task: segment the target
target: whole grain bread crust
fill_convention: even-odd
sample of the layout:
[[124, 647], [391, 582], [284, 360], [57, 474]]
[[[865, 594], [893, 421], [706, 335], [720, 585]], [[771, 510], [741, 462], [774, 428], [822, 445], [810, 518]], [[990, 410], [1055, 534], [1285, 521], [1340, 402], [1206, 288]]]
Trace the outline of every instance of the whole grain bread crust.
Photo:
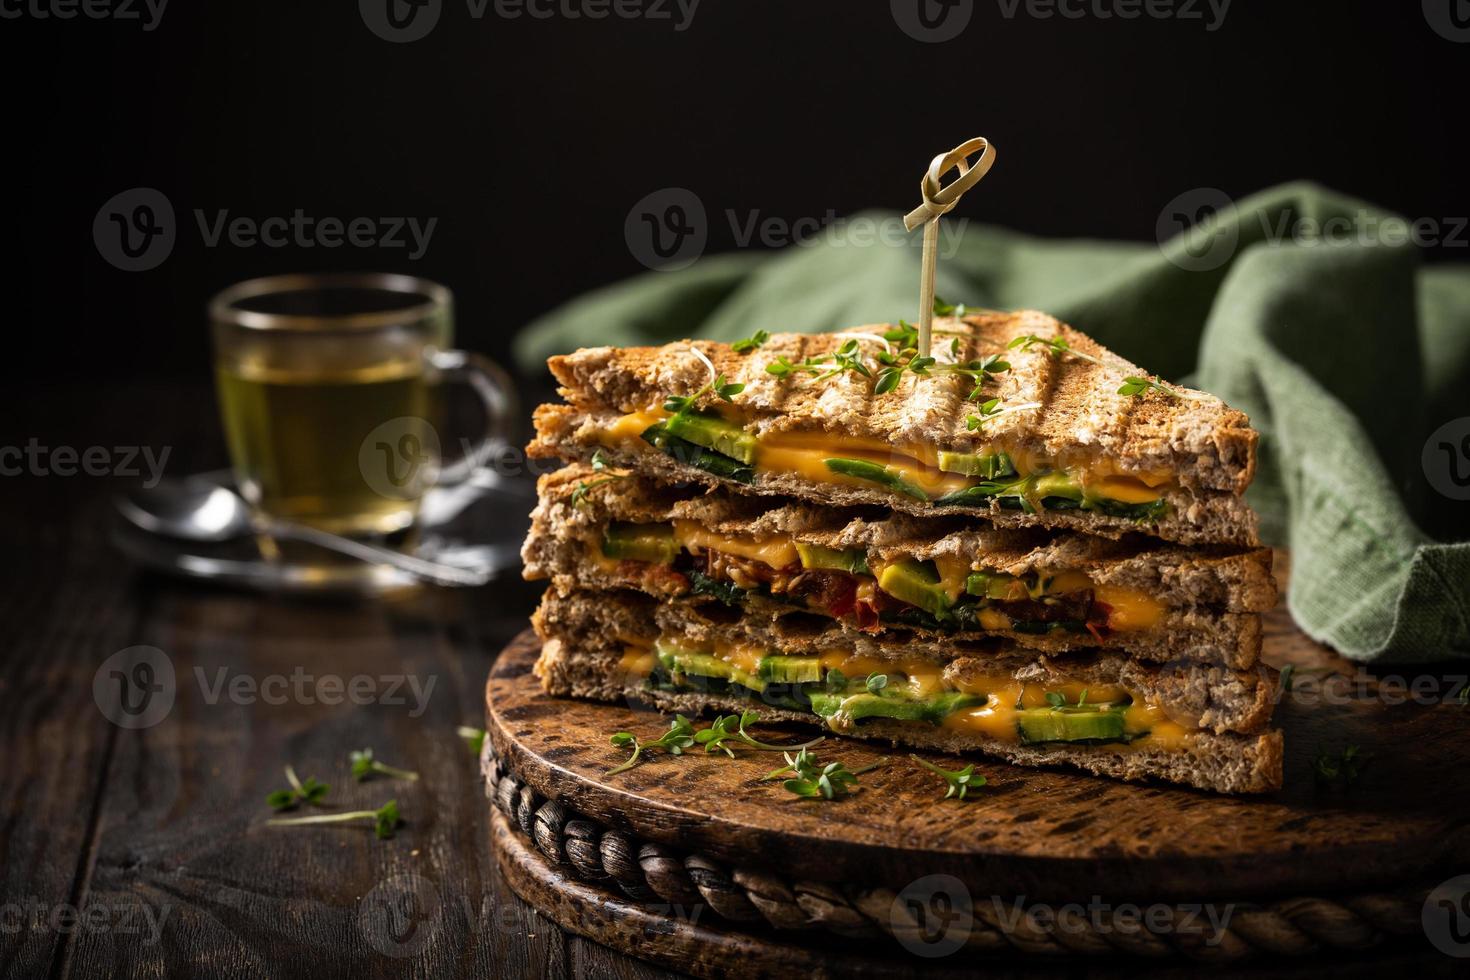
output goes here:
[[[1012, 366], [988, 380], [984, 394], [1012, 407], [1037, 402], [1040, 409], [1001, 414], [978, 433], [968, 430], [966, 419], [974, 410], [971, 379], [955, 373], [936, 373], [922, 379], [906, 378], [897, 390], [874, 395], [876, 354], [883, 350], [882, 342], [865, 338], [858, 343], [870, 375], [849, 371], [819, 380], [799, 371], [780, 378], [765, 369], [782, 356], [793, 362], [828, 354], [854, 336], [879, 336], [892, 325], [871, 325], [836, 334], [775, 334], [754, 351], [739, 354], [723, 343], [683, 340], [660, 347], [584, 349], [549, 359], [549, 366], [568, 402], [589, 414], [634, 412], [661, 404], [669, 394], [693, 394], [710, 379], [706, 365], [689, 351], [696, 346], [728, 380], [746, 385], [734, 402], [754, 432], [807, 431], [843, 434], [900, 445], [929, 445], [970, 452], [983, 442], [1055, 459], [1094, 455], [1112, 460], [1123, 473], [1174, 472], [1184, 487], [1242, 493], [1254, 475], [1258, 437], [1243, 414], [1210, 395], [1180, 388], [1181, 398], [1150, 390], [1136, 397], [1117, 393], [1125, 378], [1147, 373], [1057, 319], [1033, 310], [937, 319], [935, 351], [958, 340], [961, 362], [996, 354]], [[1065, 342], [1071, 349], [1101, 360], [1097, 365], [1070, 353], [1052, 354], [1044, 344], [1012, 351], [1007, 344], [1026, 335]]]

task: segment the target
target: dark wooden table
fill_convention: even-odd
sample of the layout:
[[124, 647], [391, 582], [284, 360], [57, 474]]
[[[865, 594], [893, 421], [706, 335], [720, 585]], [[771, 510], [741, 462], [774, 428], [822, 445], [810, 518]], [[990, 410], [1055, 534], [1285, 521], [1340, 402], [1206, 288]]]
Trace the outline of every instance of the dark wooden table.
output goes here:
[[[474, 591], [422, 593], [391, 602], [312, 602], [240, 593], [136, 570], [108, 544], [109, 496], [130, 482], [127, 477], [63, 476], [22, 461], [23, 474], [2, 476], [4, 562], [0, 589], [0, 972], [7, 976], [313, 976], [664, 977], [668, 975], [559, 930], [505, 888], [488, 849], [488, 812], [476, 763], [455, 728], [482, 725], [483, 685], [494, 655], [525, 623], [537, 591], [514, 577]], [[102, 391], [51, 389], [13, 393], [0, 447], [76, 448], [169, 447], [168, 474], [182, 475], [224, 464], [209, 390], [136, 386]], [[104, 717], [93, 694], [94, 674], [112, 654], [137, 644], [158, 647], [173, 663], [177, 697], [165, 718], [151, 727], [126, 731]], [[399, 800], [405, 822], [394, 840], [378, 841], [369, 826], [278, 828], [265, 826], [268, 793], [285, 785], [282, 766], [331, 784], [330, 798], [345, 809]], [[406, 676], [431, 689], [423, 704], [328, 704], [330, 678]], [[418, 783], [351, 780], [347, 753], [366, 746], [387, 762], [420, 771]], [[267, 678], [316, 677], [313, 697], [277, 697]], [[212, 695], [219, 677], [263, 685], [256, 698]], [[392, 701], [389, 682], [379, 680], [373, 694]]]
[[[109, 544], [110, 497], [138, 478], [54, 473], [55, 449], [101, 447], [118, 463], [130, 447], [168, 448], [167, 474], [184, 475], [224, 466], [211, 392], [205, 387], [134, 385], [126, 388], [14, 390], [0, 421], [0, 536], [5, 560], [0, 578], [0, 968], [5, 976], [282, 976], [673, 977], [558, 928], [509, 891], [489, 851], [489, 812], [476, 763], [455, 729], [482, 724], [484, 682], [497, 651], [524, 627], [539, 590], [513, 576], [475, 591], [430, 591], [380, 602], [314, 601], [252, 595], [138, 570]], [[105, 717], [92, 688], [100, 667], [115, 653], [142, 644], [165, 652], [175, 677], [175, 700], [164, 718], [149, 727], [125, 730]], [[300, 828], [267, 827], [267, 794], [284, 786], [287, 764], [331, 785], [330, 800], [342, 808], [374, 807], [396, 797], [405, 821], [394, 840], [378, 841], [368, 825]], [[351, 780], [348, 754], [368, 746], [384, 761], [421, 772], [418, 783]], [[329, 679], [373, 678], [368, 704], [328, 703], [292, 693], [297, 675], [316, 679], [304, 689], [330, 698]], [[526, 505], [486, 515], [487, 532], [503, 535], [525, 525]], [[395, 677], [416, 682], [428, 696], [416, 704], [406, 683], [390, 692]], [[1202, 967], [1175, 964], [1171, 975], [1195, 975]], [[1444, 958], [1420, 976], [1459, 965]], [[1300, 977], [1312, 967], [1297, 961], [1288, 974]], [[233, 697], [220, 681], [250, 688]]]

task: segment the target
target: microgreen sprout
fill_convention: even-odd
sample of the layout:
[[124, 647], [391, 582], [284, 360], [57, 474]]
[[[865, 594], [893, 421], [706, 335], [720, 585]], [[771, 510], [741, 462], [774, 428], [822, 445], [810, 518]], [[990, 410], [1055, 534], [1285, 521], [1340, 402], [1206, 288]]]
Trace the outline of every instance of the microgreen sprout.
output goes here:
[[284, 770], [290, 789], [277, 790], [268, 795], [267, 802], [272, 808], [278, 811], [294, 810], [303, 803], [315, 806], [324, 806], [323, 800], [330, 787], [310, 777], [303, 781], [298, 778], [293, 766], [287, 765]]
[[770, 334], [764, 330], [757, 330], [752, 336], [735, 341], [731, 345], [731, 350], [737, 353], [747, 353], [758, 349], [770, 338]]
[[762, 780], [770, 780], [787, 777], [782, 785], [786, 790], [802, 798], [822, 798], [833, 800], [849, 795], [858, 782], [858, 776], [884, 765], [888, 761], [886, 757], [870, 765], [854, 771], [848, 770], [844, 764], [836, 761], [824, 765], [804, 747], [793, 757], [789, 752], [785, 754], [786, 765], [770, 772]]
[[680, 713], [670, 724], [670, 728], [657, 739], [643, 744], [630, 732], [617, 732], [611, 736], [610, 742], [613, 746], [621, 748], [633, 748], [630, 757], [622, 764], [608, 771], [605, 775], [610, 776], [629, 770], [636, 765], [644, 752], [662, 750], [671, 755], [680, 755], [695, 743], [692, 722]]
[[371, 748], [350, 752], [350, 758], [352, 775], [360, 783], [375, 774], [412, 781], [417, 781], [420, 775], [416, 772], [390, 766], [375, 759]]
[[457, 731], [458, 736], [464, 740], [474, 755], [479, 756], [482, 750], [487, 734], [485, 730], [468, 726], [458, 726]]
[[1337, 754], [1320, 749], [1313, 761], [1314, 774], [1319, 782], [1349, 786], [1356, 782], [1367, 763], [1368, 757], [1362, 753], [1358, 745], [1349, 745]]
[[969, 789], [984, 786], [987, 781], [985, 776], [974, 774], [974, 764], [968, 765], [962, 769], [955, 771], [946, 770], [910, 753], [910, 758], [921, 766], [943, 777], [947, 785], [947, 790], [943, 799], [954, 798], [964, 800]]
[[759, 713], [752, 711], [746, 711], [739, 715], [717, 716], [709, 728], [697, 731], [694, 736], [695, 743], [704, 745], [706, 752], [722, 751], [732, 758], [736, 755], [727, 742], [759, 751], [776, 751], [803, 750], [814, 746], [824, 740], [824, 735], [797, 745], [773, 745], [755, 739], [746, 732], [746, 726], [754, 724], [760, 720]]
[[[582, 506], [588, 493], [594, 488], [601, 485], [627, 478], [628, 474], [624, 473], [614, 473], [591, 481], [580, 481], [572, 494], [571, 502], [574, 507]], [[594, 453], [591, 460], [591, 466], [594, 472], [599, 473], [609, 472], [611, 468], [609, 463], [602, 450], [598, 449]]]
[[1156, 390], [1172, 398], [1178, 398], [1182, 397], [1178, 391], [1151, 378], [1129, 376], [1124, 379], [1124, 383], [1116, 392], [1121, 395], [1138, 396], [1149, 390]]
[[377, 810], [366, 810], [288, 818], [274, 818], [267, 821], [268, 825], [283, 826], [332, 824], [366, 820], [373, 821], [376, 836], [380, 839], [390, 839], [401, 822], [398, 806], [395, 800], [390, 800]]

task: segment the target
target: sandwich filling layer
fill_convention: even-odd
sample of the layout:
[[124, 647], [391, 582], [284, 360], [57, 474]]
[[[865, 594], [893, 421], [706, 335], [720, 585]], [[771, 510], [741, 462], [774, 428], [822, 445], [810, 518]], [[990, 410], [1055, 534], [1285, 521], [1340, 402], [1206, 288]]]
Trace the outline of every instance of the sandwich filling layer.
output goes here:
[[717, 533], [687, 519], [658, 523], [610, 522], [590, 559], [621, 578], [641, 581], [650, 591], [672, 594], [705, 594], [734, 605], [748, 594], [769, 596], [876, 633], [886, 625], [918, 626], [934, 630], [983, 630], [1041, 634], [1057, 632], [1090, 633], [1100, 641], [1113, 633], [1146, 630], [1156, 626], [1166, 610], [1161, 602], [1141, 590], [1096, 582], [1076, 570], [1013, 575], [946, 555], [926, 560], [886, 557], [860, 549], [833, 549], [802, 543], [787, 535], [741, 536]]
[[695, 693], [753, 700], [789, 710], [810, 711], [835, 732], [851, 733], [873, 719], [975, 734], [1013, 745], [1067, 744], [1172, 750], [1186, 746], [1196, 732], [1172, 720], [1145, 696], [1116, 684], [1085, 684], [1063, 678], [1046, 683], [1024, 682], [1006, 674], [944, 670], [940, 665], [920, 660], [896, 662], [841, 650], [797, 657], [755, 646], [661, 634], [654, 644], [628, 643], [620, 666], [631, 687], [676, 693]]
[[683, 463], [727, 479], [750, 484], [760, 474], [792, 475], [817, 483], [881, 488], [941, 507], [988, 507], [993, 500], [1006, 508], [1035, 513], [1045, 510], [1087, 510], [1141, 521], [1158, 519], [1168, 512], [1163, 493], [1178, 488], [1176, 476], [1167, 472], [1123, 473], [1106, 458], [1054, 460], [987, 443], [970, 451], [949, 451], [930, 446], [902, 446], [828, 433], [775, 432], [753, 435], [738, 417], [706, 411], [668, 412], [658, 408], [621, 415], [602, 430], [599, 441], [611, 449], [662, 452]]

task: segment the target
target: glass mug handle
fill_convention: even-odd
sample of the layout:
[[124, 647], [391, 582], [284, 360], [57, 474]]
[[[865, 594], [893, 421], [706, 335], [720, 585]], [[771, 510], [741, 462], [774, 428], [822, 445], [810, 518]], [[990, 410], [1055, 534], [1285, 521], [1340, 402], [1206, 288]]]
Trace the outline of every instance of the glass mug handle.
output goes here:
[[435, 486], [450, 486], [468, 481], [498, 450], [509, 444], [511, 424], [515, 416], [516, 398], [511, 380], [504, 370], [487, 358], [473, 352], [455, 349], [426, 351], [426, 359], [442, 380], [462, 383], [469, 386], [479, 398], [486, 417], [485, 433], [465, 454], [452, 462], [442, 463]]

